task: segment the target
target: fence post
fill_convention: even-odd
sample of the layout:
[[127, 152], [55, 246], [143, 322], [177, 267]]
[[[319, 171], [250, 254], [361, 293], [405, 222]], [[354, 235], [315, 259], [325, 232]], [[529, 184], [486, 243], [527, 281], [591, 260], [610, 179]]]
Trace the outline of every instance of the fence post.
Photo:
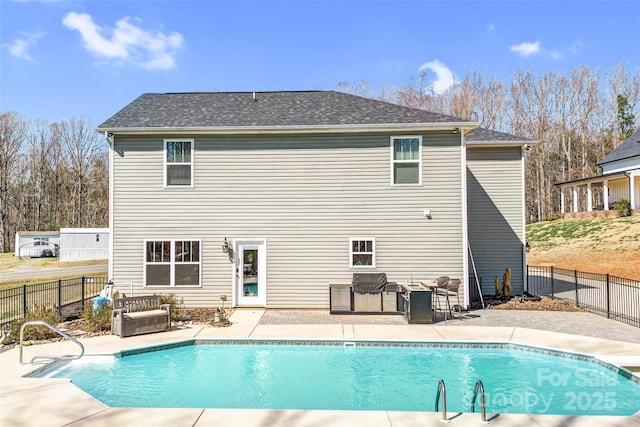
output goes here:
[[82, 276], [81, 285], [81, 313], [85, 312], [84, 311], [85, 305], [85, 286], [86, 282], [85, 280], [85, 276]]
[[611, 318], [610, 313], [610, 276], [608, 272], [606, 275], [606, 293], [607, 313], [607, 318]]
[[529, 280], [529, 266], [527, 263], [526, 268], [526, 276], [525, 289], [527, 293], [530, 293]]
[[27, 296], [27, 285], [25, 284], [23, 284], [23, 317], [25, 317], [27, 312], [28, 307]]
[[574, 274], [575, 292], [575, 301], [576, 299], [575, 305], [579, 307], [578, 296], [578, 270], [574, 270]]
[[57, 312], [58, 316], [61, 316], [62, 312], [61, 308], [62, 304], [62, 281], [60, 278], [58, 281], [57, 306]]
[[554, 267], [552, 266], [550, 267], [551, 277], [551, 296], [553, 299], [554, 295]]

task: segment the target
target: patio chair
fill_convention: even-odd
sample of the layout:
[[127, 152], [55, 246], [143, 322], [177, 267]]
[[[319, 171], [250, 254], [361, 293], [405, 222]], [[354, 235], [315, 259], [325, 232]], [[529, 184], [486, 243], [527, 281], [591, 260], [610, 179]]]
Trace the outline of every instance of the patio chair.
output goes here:
[[432, 281], [436, 287], [432, 288], [433, 296], [433, 305], [434, 309], [441, 310], [440, 296], [446, 297], [446, 285], [449, 280], [449, 276], [441, 276], [436, 279]]
[[[446, 301], [445, 323], [447, 319], [446, 313], [449, 312], [449, 317], [453, 318], [451, 305], [450, 302], [450, 297], [456, 296], [457, 305], [458, 309], [458, 316], [461, 320], [462, 316], [460, 315], [462, 314], [460, 302], [459, 297], [459, 288], [461, 281], [458, 279], [449, 279], [443, 286], [439, 286], [435, 289], [435, 293], [437, 297], [444, 296]], [[439, 299], [438, 304], [439, 306]]]

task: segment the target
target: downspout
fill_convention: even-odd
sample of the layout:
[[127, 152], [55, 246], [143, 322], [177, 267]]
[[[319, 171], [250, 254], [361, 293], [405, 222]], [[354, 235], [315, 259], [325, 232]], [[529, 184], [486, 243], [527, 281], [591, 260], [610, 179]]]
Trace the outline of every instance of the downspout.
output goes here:
[[[521, 238], [522, 246], [521, 244], [522, 262], [522, 276], [523, 290], [529, 292], [528, 285], [526, 251], [527, 238], [526, 237], [526, 193], [525, 186], [526, 188], [525, 175], [525, 153], [527, 150], [527, 145], [523, 145], [521, 152], [521, 196], [522, 204], [521, 208], [522, 214], [522, 234]], [[561, 189], [561, 196], [563, 196], [562, 188]]]
[[469, 252], [468, 227], [468, 221], [467, 202], [468, 198], [467, 189], [467, 170], [466, 143], [464, 131], [463, 129], [460, 133], [461, 156], [462, 200], [462, 232], [463, 264], [463, 283], [465, 283], [465, 289], [463, 301], [464, 307], [468, 308], [470, 304], [470, 300], [469, 295], [470, 291], [469, 278], [469, 261], [468, 256]]
[[113, 199], [114, 192], [113, 191], [114, 181], [113, 183], [114, 162], [115, 138], [113, 134], [106, 131], [105, 130], [104, 135], [109, 147], [109, 182], [108, 186], [109, 190], [109, 247], [108, 251], [109, 255], [108, 272], [108, 279], [113, 279], [114, 240], [113, 223], [114, 202]]

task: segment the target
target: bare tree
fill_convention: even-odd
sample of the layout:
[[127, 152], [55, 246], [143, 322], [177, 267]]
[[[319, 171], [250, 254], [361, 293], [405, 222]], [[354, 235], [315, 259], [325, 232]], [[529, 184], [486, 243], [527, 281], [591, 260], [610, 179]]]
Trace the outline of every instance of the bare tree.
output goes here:
[[53, 130], [61, 145], [63, 154], [68, 164], [72, 184], [70, 188], [72, 206], [71, 227], [83, 227], [89, 225], [86, 217], [89, 187], [89, 178], [94, 156], [102, 147], [103, 142], [95, 131], [93, 125], [82, 118], [78, 120], [73, 119], [61, 122], [53, 125]]
[[4, 253], [8, 247], [7, 240], [11, 241], [10, 230], [7, 223], [10, 215], [9, 210], [13, 200], [19, 191], [12, 184], [16, 177], [16, 165], [27, 127], [27, 123], [19, 116], [16, 113], [8, 112], [0, 114], [0, 247]]

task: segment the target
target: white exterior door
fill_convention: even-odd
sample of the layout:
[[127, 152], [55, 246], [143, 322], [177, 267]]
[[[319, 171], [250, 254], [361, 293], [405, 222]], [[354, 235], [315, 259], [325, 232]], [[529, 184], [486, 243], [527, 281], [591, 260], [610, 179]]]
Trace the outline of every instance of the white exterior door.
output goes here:
[[235, 280], [234, 291], [236, 298], [236, 305], [241, 306], [253, 306], [266, 307], [266, 240], [250, 240], [238, 240], [234, 242], [235, 251], [234, 258], [234, 271]]

